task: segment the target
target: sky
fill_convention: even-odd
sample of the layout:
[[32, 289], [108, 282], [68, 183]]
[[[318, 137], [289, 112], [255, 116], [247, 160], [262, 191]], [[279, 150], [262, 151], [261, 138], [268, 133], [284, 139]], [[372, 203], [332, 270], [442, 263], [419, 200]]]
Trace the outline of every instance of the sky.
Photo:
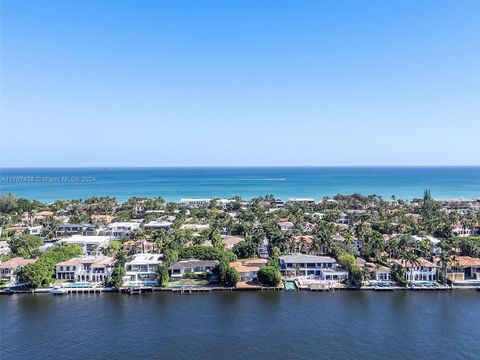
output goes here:
[[480, 165], [480, 1], [408, 0], [397, 1], [337, 0], [193, 0], [189, 1], [119, 0], [86, 1], [1, 0], [0, 49], [0, 167], [82, 166], [287, 166]]

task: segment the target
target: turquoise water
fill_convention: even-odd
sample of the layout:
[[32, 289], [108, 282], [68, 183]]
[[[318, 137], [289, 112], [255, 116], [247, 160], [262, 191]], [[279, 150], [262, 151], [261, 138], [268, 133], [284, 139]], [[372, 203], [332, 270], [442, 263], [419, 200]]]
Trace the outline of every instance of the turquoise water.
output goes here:
[[16, 195], [48, 202], [58, 199], [83, 199], [93, 196], [114, 196], [121, 202], [133, 196], [152, 197], [162, 197], [169, 201], [177, 201], [183, 197], [230, 197], [238, 195], [245, 199], [268, 194], [273, 194], [282, 199], [293, 197], [312, 197], [316, 199], [341, 193], [346, 194], [357, 192], [365, 195], [376, 194], [389, 198], [394, 195], [398, 198], [409, 199], [422, 196], [425, 189], [430, 189], [434, 198], [480, 198], [480, 167], [324, 167], [272, 168], [45, 168], [0, 169], [0, 194], [12, 192]]

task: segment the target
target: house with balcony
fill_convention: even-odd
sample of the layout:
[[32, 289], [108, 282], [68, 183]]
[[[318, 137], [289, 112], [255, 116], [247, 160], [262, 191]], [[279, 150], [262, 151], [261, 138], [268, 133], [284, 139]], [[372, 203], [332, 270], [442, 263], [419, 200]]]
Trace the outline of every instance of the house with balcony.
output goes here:
[[111, 257], [101, 256], [97, 257], [93, 256], [85, 256], [83, 257], [73, 258], [56, 264], [55, 269], [56, 275], [56, 279], [62, 281], [82, 282], [97, 283], [103, 283], [109, 280], [114, 268], [114, 259]]
[[211, 274], [213, 269], [219, 264], [219, 260], [203, 260], [192, 259], [188, 260], [182, 260], [174, 263], [169, 267], [170, 273], [170, 278], [173, 280], [178, 280], [182, 278], [187, 274], [192, 273], [199, 275], [206, 273]]
[[346, 280], [348, 277], [348, 272], [339, 265], [336, 260], [330, 257], [324, 256], [309, 255], [297, 253], [297, 254], [286, 255], [280, 256], [280, 270], [283, 276], [310, 276], [319, 278], [321, 280], [326, 280], [340, 282]]
[[4, 262], [0, 264], [0, 280], [3, 285], [8, 283], [13, 284], [17, 284], [17, 279], [18, 281], [17, 275], [19, 270], [26, 265], [35, 263], [37, 259], [24, 259], [19, 257], [15, 257]]
[[157, 254], [142, 253], [133, 255], [133, 259], [125, 264], [126, 275], [124, 278], [125, 285], [130, 286], [154, 286], [158, 285], [157, 275], [159, 267], [162, 263], [163, 254]]
[[393, 260], [393, 262], [401, 266], [405, 271], [406, 276], [406, 280], [411, 283], [429, 281], [435, 282], [437, 280], [436, 275], [436, 271], [438, 266], [431, 262], [423, 258], [419, 258], [417, 261], [413, 262], [402, 260]]

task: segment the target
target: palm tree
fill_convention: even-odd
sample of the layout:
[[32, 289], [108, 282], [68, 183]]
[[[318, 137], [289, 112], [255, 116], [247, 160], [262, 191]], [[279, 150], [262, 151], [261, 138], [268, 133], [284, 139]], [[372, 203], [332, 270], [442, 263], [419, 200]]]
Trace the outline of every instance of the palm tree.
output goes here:
[[410, 284], [412, 283], [413, 279], [413, 268], [420, 265], [419, 257], [415, 254], [411, 252], [405, 252], [400, 255], [400, 258], [403, 262], [404, 266], [408, 268], [409, 269], [410, 277]]
[[443, 272], [443, 284], [445, 285], [448, 279], [448, 266], [454, 263], [455, 259], [450, 252], [443, 252], [440, 254], [440, 258]]

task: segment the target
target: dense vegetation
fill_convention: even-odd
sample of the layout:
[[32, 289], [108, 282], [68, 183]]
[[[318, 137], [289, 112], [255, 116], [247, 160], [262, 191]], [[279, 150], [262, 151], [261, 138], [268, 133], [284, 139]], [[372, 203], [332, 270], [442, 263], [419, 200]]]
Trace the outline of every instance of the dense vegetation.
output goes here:
[[41, 254], [35, 263], [25, 266], [21, 271], [20, 277], [27, 283], [28, 283], [35, 288], [43, 286], [48, 286], [54, 278], [55, 274], [55, 264], [81, 255], [83, 251], [81, 247], [75, 244], [67, 244], [65, 245], [58, 245]]

